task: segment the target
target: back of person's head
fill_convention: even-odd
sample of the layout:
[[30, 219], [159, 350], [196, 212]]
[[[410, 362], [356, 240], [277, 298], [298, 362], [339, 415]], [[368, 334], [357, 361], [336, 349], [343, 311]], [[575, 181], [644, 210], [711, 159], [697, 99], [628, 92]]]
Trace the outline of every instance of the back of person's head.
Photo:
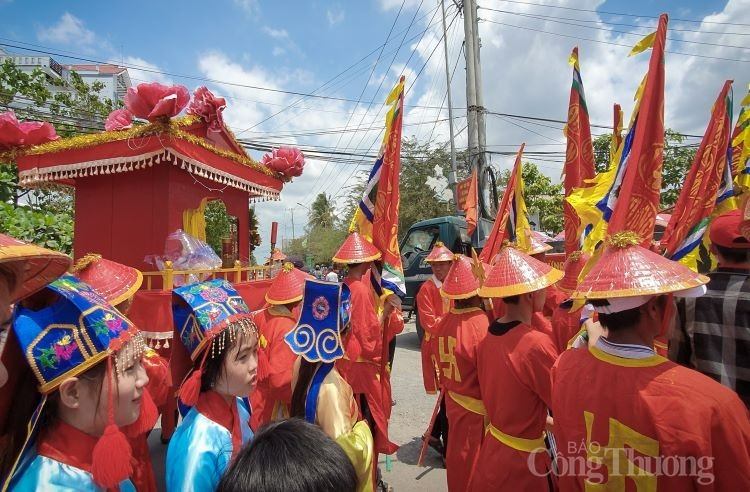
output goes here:
[[352, 492], [357, 489], [357, 477], [353, 465], [341, 447], [317, 426], [300, 419], [293, 418], [268, 424], [260, 429], [251, 442], [243, 448], [222, 478], [217, 488], [217, 492], [242, 492], [246, 491], [271, 492]]
[[725, 263], [736, 264], [740, 264], [748, 262], [750, 255], [750, 241], [740, 233], [740, 225], [743, 219], [742, 213], [738, 210], [734, 210], [722, 214], [715, 218], [712, 222], [709, 229], [709, 237], [714, 247]]

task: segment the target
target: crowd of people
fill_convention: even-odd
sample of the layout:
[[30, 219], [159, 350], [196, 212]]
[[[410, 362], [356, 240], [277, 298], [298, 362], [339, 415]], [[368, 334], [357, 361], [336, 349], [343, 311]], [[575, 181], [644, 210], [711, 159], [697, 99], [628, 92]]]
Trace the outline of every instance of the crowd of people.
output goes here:
[[[176, 393], [180, 417], [167, 448], [165, 480], [167, 491], [313, 490], [352, 491], [390, 490], [378, 470], [378, 456], [397, 451], [387, 432], [392, 404], [390, 377], [394, 339], [405, 328], [399, 299], [395, 294], [372, 295], [372, 267], [382, 253], [356, 231], [348, 236], [331, 261], [348, 269], [342, 282], [314, 271], [309, 274], [285, 262], [264, 295], [265, 307], [253, 312], [233, 286], [221, 278], [178, 287], [172, 293], [174, 340], [169, 360], [149, 348], [138, 328], [127, 317], [129, 304], [143, 277], [136, 269], [90, 254], [73, 264], [67, 256], [0, 235], [0, 317], [4, 336], [0, 369], [0, 476], [3, 490], [158, 490], [146, 438], [161, 413], [163, 422], [172, 418], [169, 403]], [[503, 246], [489, 265], [435, 244], [426, 259], [434, 272], [416, 294], [419, 321], [425, 332], [421, 347], [424, 390], [438, 396], [435, 417], [422, 439], [444, 457], [448, 490], [750, 490], [750, 351], [750, 242], [740, 231], [741, 214], [735, 211], [715, 218], [708, 232], [719, 266], [706, 277], [641, 246], [640, 238], [628, 232], [613, 235], [593, 260], [572, 254], [562, 272], [542, 261], [543, 252]], [[669, 359], [656, 353], [654, 340], [661, 335], [669, 339]]]

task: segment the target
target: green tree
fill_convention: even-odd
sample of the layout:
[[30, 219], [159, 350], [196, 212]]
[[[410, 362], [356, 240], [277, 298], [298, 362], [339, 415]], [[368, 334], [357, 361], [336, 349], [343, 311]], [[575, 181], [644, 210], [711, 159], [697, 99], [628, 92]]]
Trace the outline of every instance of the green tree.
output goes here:
[[332, 229], [335, 225], [336, 219], [335, 208], [331, 198], [324, 193], [320, 193], [316, 197], [311, 206], [308, 213], [308, 221], [307, 228], [310, 229], [317, 227], [325, 229]]
[[[662, 187], [660, 199], [660, 208], [664, 209], [673, 206], [678, 199], [684, 180], [695, 157], [697, 147], [685, 144], [686, 136], [667, 128], [665, 132], [664, 151], [662, 169]], [[611, 134], [602, 134], [594, 139], [593, 143], [597, 173], [609, 169]]]
[[[50, 78], [39, 68], [28, 74], [21, 70], [8, 58], [0, 67], [0, 107], [4, 110], [12, 108], [19, 120], [50, 121], [55, 127], [59, 136], [66, 137], [81, 133], [89, 133], [101, 130], [108, 114], [119, 105], [110, 99], [103, 98], [98, 94], [106, 86], [100, 82], [87, 85], [77, 73], [71, 72], [68, 80]], [[4, 207], [0, 219], [0, 229], [18, 237], [70, 253], [72, 249], [74, 194], [72, 188], [57, 186], [31, 190], [20, 188], [16, 164], [7, 159], [0, 159], [0, 201], [11, 208]]]
[[254, 249], [262, 244], [262, 239], [259, 230], [259, 222], [254, 206], [250, 206], [248, 214], [248, 224], [249, 246], [249, 261], [251, 265], [257, 264], [254, 254]]
[[206, 227], [206, 241], [221, 259], [222, 255], [222, 239], [229, 238], [231, 231], [231, 226], [235, 219], [228, 214], [226, 207], [222, 200], [209, 200], [204, 212]]
[[[538, 167], [533, 162], [524, 162], [522, 166], [522, 175], [524, 183], [524, 197], [528, 213], [537, 212], [541, 221], [539, 230], [557, 233], [563, 229], [563, 184], [553, 184], [551, 179], [539, 171]], [[503, 190], [510, 179], [511, 170], [503, 170], [498, 177], [498, 184]], [[499, 195], [502, 196], [502, 191], [498, 190]]]

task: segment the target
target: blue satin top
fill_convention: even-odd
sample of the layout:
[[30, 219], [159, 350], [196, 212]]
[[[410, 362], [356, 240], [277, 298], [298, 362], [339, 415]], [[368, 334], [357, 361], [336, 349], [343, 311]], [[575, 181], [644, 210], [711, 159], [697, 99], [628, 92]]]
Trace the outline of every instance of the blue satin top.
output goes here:
[[[11, 482], [8, 490], [15, 492], [48, 491], [61, 492], [88, 491], [104, 491], [105, 489], [98, 487], [93, 481], [91, 474], [78, 468], [68, 465], [47, 457], [37, 455], [34, 451], [24, 458], [19, 465], [18, 470]], [[130, 480], [124, 480], [120, 485], [120, 492], [135, 492], [135, 488]]]
[[[232, 457], [232, 436], [228, 429], [199, 412], [194, 406], [187, 413], [176, 429], [169, 443], [166, 460], [166, 488], [168, 492], [199, 492], [215, 490]], [[237, 409], [240, 421], [242, 446], [252, 439], [253, 433], [248, 424], [250, 415], [247, 406], [241, 399], [236, 398]]]

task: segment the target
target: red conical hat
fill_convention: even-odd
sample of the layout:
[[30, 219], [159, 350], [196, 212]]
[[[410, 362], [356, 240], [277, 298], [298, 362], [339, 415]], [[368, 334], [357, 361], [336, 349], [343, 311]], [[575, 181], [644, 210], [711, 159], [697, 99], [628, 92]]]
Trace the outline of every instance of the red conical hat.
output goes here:
[[10, 302], [13, 303], [37, 291], [66, 272], [72, 263], [72, 259], [66, 255], [31, 244], [20, 241], [4, 234], [0, 234], [0, 263], [17, 268], [20, 276], [17, 280], [15, 288], [10, 294]]
[[534, 255], [547, 252], [553, 249], [552, 246], [544, 242], [532, 231], [526, 231], [529, 241], [529, 247], [528, 251], [523, 252], [529, 255]]
[[512, 247], [504, 247], [497, 256], [493, 267], [480, 292], [481, 297], [491, 297], [502, 298], [536, 291], [552, 285], [563, 277], [563, 272], [554, 268], [550, 265], [540, 261]]
[[740, 224], [740, 228], [739, 229], [741, 234], [750, 241], [750, 194], [745, 198], [743, 207], [741, 207], [743, 216], [743, 220]]
[[113, 306], [117, 305], [133, 296], [143, 283], [143, 275], [138, 269], [105, 259], [101, 255], [89, 253], [78, 260], [73, 268], [73, 273], [84, 282], [92, 287]]
[[292, 303], [301, 300], [303, 296], [305, 280], [314, 277], [294, 267], [292, 263], [287, 262], [283, 266], [282, 270], [275, 278], [265, 296], [265, 300], [270, 304], [277, 305]]
[[574, 251], [567, 258], [564, 265], [564, 276], [561, 281], [558, 281], [557, 288], [562, 291], [569, 294], [576, 290], [578, 283], [578, 278], [580, 274], [590, 257], [590, 254], [579, 251]]
[[708, 282], [708, 278], [693, 271], [681, 264], [663, 257], [639, 245], [641, 241], [637, 234], [629, 231], [623, 231], [612, 236], [604, 247], [607, 248], [581, 281], [571, 297], [575, 299], [603, 299], [655, 295], [681, 291], [702, 286]]
[[286, 259], [286, 256], [281, 250], [277, 248], [272, 252], [271, 259], [273, 261], [282, 261]]
[[447, 275], [442, 284], [440, 291], [442, 296], [449, 299], [466, 299], [477, 295], [481, 286], [481, 281], [477, 276], [481, 276], [483, 272], [476, 271], [476, 267], [472, 260], [466, 256], [462, 255], [454, 255], [454, 260]]
[[424, 261], [429, 263], [430, 262], [434, 262], [453, 261], [453, 255], [452, 251], [445, 246], [441, 241], [437, 241], [429, 254]]
[[381, 257], [381, 253], [376, 247], [357, 232], [351, 232], [332, 259], [334, 262], [344, 264], [362, 263], [375, 260]]

